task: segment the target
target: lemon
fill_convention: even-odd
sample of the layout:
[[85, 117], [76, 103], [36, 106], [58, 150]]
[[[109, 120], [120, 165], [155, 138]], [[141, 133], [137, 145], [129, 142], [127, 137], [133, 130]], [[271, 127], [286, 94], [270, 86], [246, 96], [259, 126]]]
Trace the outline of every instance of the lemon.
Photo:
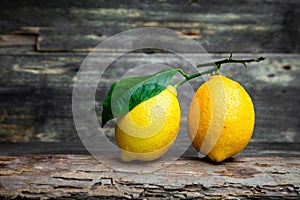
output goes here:
[[129, 112], [123, 116], [117, 118], [117, 122], [115, 128], [115, 134], [117, 143], [120, 148], [120, 157], [122, 161], [126, 162], [134, 160], [151, 161], [159, 158], [164, 154], [165, 154], [175, 141], [180, 125], [180, 108], [177, 96], [177, 92], [174, 87], [169, 85], [161, 92], [157, 95], [139, 104]]
[[188, 133], [194, 147], [203, 154], [208, 156], [212, 160], [216, 162], [220, 162], [242, 151], [247, 145], [251, 138], [254, 129], [255, 117], [254, 107], [251, 98], [240, 84], [222, 75], [213, 75], [209, 80], [198, 88], [191, 102], [188, 115], [187, 123]]

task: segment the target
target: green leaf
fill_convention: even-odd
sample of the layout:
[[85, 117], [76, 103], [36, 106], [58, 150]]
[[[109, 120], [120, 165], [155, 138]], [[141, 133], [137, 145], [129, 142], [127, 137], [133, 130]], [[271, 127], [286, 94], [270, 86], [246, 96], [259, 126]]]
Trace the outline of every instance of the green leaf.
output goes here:
[[139, 104], [157, 95], [164, 90], [171, 81], [173, 77], [178, 71], [178, 69], [164, 69], [152, 75], [146, 76], [125, 78], [120, 81], [113, 84], [104, 100], [103, 104], [102, 119], [102, 128], [109, 120], [123, 115], [130, 111]]
[[107, 109], [110, 108], [111, 108], [111, 99], [113, 92], [114, 89], [117, 83], [115, 82], [110, 88], [110, 89], [107, 96], [105, 98], [103, 102], [102, 120], [102, 127], [111, 119], [113, 119], [113, 114], [111, 109]]

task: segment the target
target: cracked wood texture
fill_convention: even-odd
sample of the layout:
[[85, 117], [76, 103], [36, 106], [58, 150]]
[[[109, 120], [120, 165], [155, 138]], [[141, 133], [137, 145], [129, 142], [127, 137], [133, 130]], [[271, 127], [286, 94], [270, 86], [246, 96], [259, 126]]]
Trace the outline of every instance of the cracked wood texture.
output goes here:
[[0, 164], [2, 168], [0, 172], [0, 193], [3, 197], [18, 198], [74, 198], [83, 199], [88, 198], [107, 199], [124, 198], [128, 199], [135, 198], [159, 199], [166, 198], [203, 198], [208, 199], [255, 198], [294, 199], [299, 198], [300, 174], [300, 160], [293, 157], [288, 158], [242, 157], [230, 160], [221, 164], [212, 164], [206, 158], [202, 159], [192, 158], [181, 158], [173, 162], [165, 162], [161, 164], [162, 169], [148, 173], [137, 173], [119, 172], [112, 170], [107, 166], [90, 156], [76, 155], [29, 155], [27, 156], [0, 156]]
[[[300, 0], [229, 0], [224, 3], [216, 0], [189, 0], [185, 1], [173, 0], [152, 1], [148, 0], [107, 1], [103, 0], [82, 0], [46, 1], [28, 0], [22, 1], [0, 0], [0, 199], [36, 198], [47, 199], [56, 198], [95, 199], [128, 198], [151, 199], [174, 198], [201, 198], [230, 199], [241, 198], [300, 199], [299, 189], [300, 125], [300, 78]], [[190, 139], [180, 140], [178, 147], [187, 151], [174, 163], [165, 162], [162, 169], [149, 174], [128, 173], [114, 171], [91, 157], [78, 138], [72, 115], [72, 91], [78, 69], [90, 50], [110, 36], [132, 28], [151, 26], [169, 28], [191, 37], [204, 46], [213, 60], [226, 58], [232, 50], [235, 58], [247, 58], [266, 56], [267, 60], [257, 64], [250, 64], [248, 70], [229, 64], [222, 68], [223, 74], [241, 83], [252, 97], [256, 111], [256, 124], [253, 138], [245, 150], [236, 157], [218, 165], [196, 158], [197, 154], [193, 148], [187, 146]], [[102, 76], [96, 92], [95, 108], [100, 122], [101, 103], [110, 85], [133, 67], [143, 64], [163, 64], [173, 67], [184, 67], [187, 71], [191, 70], [189, 63], [181, 57], [156, 49], [145, 49], [126, 54], [112, 63]], [[182, 115], [186, 116], [187, 109], [191, 96], [186, 90], [179, 88], [178, 92], [182, 108]], [[93, 61], [96, 65], [113, 56], [114, 51], [126, 51], [126, 49], [99, 49], [98, 60]], [[114, 141], [113, 128], [112, 124], [103, 129], [109, 140]], [[180, 134], [186, 135], [186, 118], [182, 117]], [[196, 56], [190, 49], [184, 49], [184, 57], [192, 59]], [[92, 68], [88, 73], [91, 80], [97, 79]], [[195, 89], [200, 85], [199, 80], [190, 84]], [[88, 80], [84, 87], [89, 87]]]

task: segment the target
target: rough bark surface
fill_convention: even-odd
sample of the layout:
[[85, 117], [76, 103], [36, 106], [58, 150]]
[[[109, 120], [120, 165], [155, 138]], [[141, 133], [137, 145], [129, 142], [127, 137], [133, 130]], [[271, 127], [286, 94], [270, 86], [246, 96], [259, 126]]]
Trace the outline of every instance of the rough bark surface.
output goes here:
[[26, 156], [0, 156], [0, 196], [7, 198], [15, 198], [19, 197], [48, 199], [49, 198], [76, 198], [80, 199], [96, 197], [101, 198], [115, 197], [130, 198], [193, 198], [197, 197], [210, 199], [211, 198], [260, 198], [267, 197], [273, 199], [283, 198], [287, 199], [292, 198], [294, 199], [299, 198], [300, 176], [300, 161], [299, 157], [291, 157], [287, 158], [279, 157], [261, 157], [257, 158], [245, 157], [240, 157], [226, 161], [220, 164], [214, 164], [210, 162], [205, 158], [201, 159], [195, 158], [181, 158], [173, 162], [163, 162], [160, 170], [149, 173], [137, 173], [119, 172], [112, 169], [90, 156], [80, 155], [28, 155]]

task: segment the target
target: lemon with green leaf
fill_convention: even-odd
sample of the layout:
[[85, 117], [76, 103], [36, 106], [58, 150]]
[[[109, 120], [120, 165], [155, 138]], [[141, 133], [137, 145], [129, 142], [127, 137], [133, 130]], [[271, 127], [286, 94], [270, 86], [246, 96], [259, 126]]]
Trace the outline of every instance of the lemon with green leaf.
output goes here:
[[[266, 58], [262, 57], [252, 59], [238, 60], [233, 59], [231, 54], [229, 58], [210, 63], [198, 64], [197, 67], [208, 66], [214, 65], [213, 67], [204, 71], [189, 75], [179, 68], [175, 69], [164, 69], [152, 75], [126, 78], [114, 83], [111, 87], [103, 102], [102, 121], [102, 127], [110, 120], [116, 118], [115, 135], [117, 143], [120, 148], [120, 156], [121, 160], [126, 162], [134, 160], [151, 161], [159, 158], [167, 152], [175, 141], [179, 129], [180, 121], [180, 108], [177, 96], [176, 88], [181, 85], [190, 80], [205, 74], [218, 74], [222, 63], [241, 63], [246, 67], [245, 63], [260, 62]], [[238, 153], [243, 150], [248, 143], [253, 133], [255, 115], [252, 100], [243, 87], [236, 82], [220, 75], [213, 75], [210, 80], [202, 85], [197, 91], [190, 105], [188, 116], [188, 132], [194, 147], [214, 161], [219, 162]], [[185, 79], [172, 86], [170, 84], [172, 79], [176, 73], [180, 73]]]
[[153, 75], [146, 76], [125, 78], [120, 81], [113, 84], [103, 104], [102, 121], [102, 126], [111, 119], [116, 118], [115, 133], [115, 137], [120, 150], [120, 156], [121, 160], [126, 162], [134, 160], [149, 161], [157, 159], [166, 153], [175, 141], [180, 125], [180, 108], [177, 96], [177, 91], [173, 86], [169, 85], [174, 75], [178, 72], [177, 69], [165, 69]]

